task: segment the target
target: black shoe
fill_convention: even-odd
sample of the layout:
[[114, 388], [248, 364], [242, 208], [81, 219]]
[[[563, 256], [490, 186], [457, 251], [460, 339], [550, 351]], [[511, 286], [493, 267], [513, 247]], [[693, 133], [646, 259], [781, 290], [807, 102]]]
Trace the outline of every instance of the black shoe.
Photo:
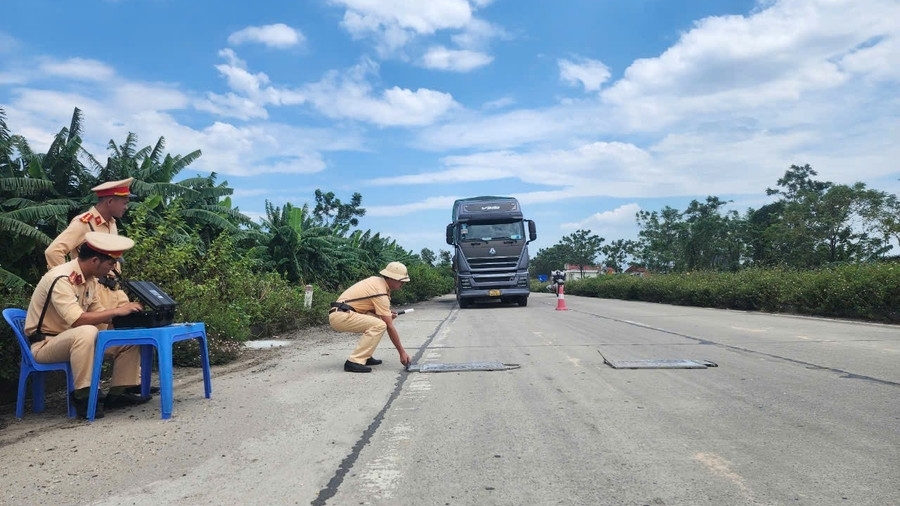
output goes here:
[[[76, 398], [73, 391], [70, 395], [71, 402], [74, 404], [76, 410], [77, 416], [84, 419], [87, 419], [88, 406], [89, 402], [89, 398]], [[103, 403], [99, 398], [98, 400], [95, 412], [95, 419], [104, 418]]]
[[107, 409], [112, 409], [121, 407], [139, 405], [148, 402], [152, 398], [128, 393], [124, 393], [120, 394], [107, 394], [106, 398], [104, 401], [104, 407]]
[[348, 360], [344, 365], [344, 371], [348, 372], [365, 373], [371, 372], [372, 368], [368, 366], [355, 363]]
[[371, 366], [380, 365], [384, 362], [382, 360], [371, 357], [367, 359], [365, 365], [367, 366]]
[[[126, 387], [125, 392], [130, 394], [141, 395], [141, 385], [132, 386]], [[149, 392], [151, 396], [159, 392], [159, 387], [155, 386], [151, 386]]]

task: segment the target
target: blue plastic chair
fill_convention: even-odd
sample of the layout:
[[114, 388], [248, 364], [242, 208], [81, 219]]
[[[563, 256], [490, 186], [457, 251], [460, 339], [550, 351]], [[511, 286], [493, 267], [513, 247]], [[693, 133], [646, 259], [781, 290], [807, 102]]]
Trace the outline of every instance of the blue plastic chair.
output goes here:
[[134, 345], [141, 345], [141, 391], [143, 396], [149, 396], [152, 365], [153, 348], [156, 347], [158, 358], [158, 370], [160, 386], [161, 419], [170, 419], [173, 408], [173, 362], [172, 347], [175, 342], [190, 339], [197, 339], [199, 343], [204, 381], [205, 397], [211, 398], [211, 376], [205, 323], [180, 323], [162, 327], [99, 331], [95, 347], [95, 356], [88, 407], [87, 419], [94, 421], [99, 394], [100, 373], [105, 349], [111, 346]]
[[5, 308], [2, 313], [5, 320], [9, 324], [17, 338], [20, 347], [21, 355], [20, 371], [16, 409], [16, 418], [23, 419], [27, 380], [31, 375], [32, 406], [33, 412], [38, 413], [44, 411], [45, 406], [44, 402], [45, 394], [44, 373], [52, 371], [64, 371], [67, 379], [67, 390], [66, 394], [68, 413], [69, 418], [76, 418], [76, 409], [70, 398], [70, 394], [74, 389], [74, 376], [69, 361], [49, 363], [42, 363], [36, 362], [31, 352], [30, 345], [24, 333], [24, 324], [26, 317], [26, 311], [18, 308]]

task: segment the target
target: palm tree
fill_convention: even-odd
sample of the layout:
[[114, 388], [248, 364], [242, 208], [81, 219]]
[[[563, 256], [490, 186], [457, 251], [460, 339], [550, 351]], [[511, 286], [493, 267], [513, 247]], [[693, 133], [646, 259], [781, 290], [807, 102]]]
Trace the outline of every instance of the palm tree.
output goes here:
[[282, 209], [265, 200], [267, 218], [263, 220], [262, 227], [267, 233], [265, 261], [269, 268], [280, 273], [291, 282], [300, 282], [304, 277], [305, 271], [301, 261], [300, 251], [302, 238], [315, 227], [314, 219], [310, 213], [308, 205], [297, 208], [288, 203]]
[[188, 224], [199, 229], [204, 244], [210, 244], [218, 234], [224, 231], [235, 235], [239, 239], [247, 235], [246, 230], [255, 228], [252, 220], [233, 207], [229, 197], [233, 192], [226, 182], [216, 184], [217, 175], [213, 172], [208, 178], [199, 176], [176, 182], [172, 181], [179, 173], [202, 155], [200, 149], [185, 155], [164, 154], [166, 142], [164, 137], [159, 137], [155, 145], [137, 149], [138, 140], [136, 134], [130, 132], [123, 143], [118, 145], [111, 139], [107, 147], [110, 152], [106, 165], [102, 166], [91, 156], [91, 163], [96, 169], [101, 180], [115, 180], [133, 177], [132, 190], [139, 198], [145, 200], [142, 204], [158, 211], [155, 219], [162, 219], [162, 211], [177, 203], [180, 209], [179, 213]]
[[[0, 240], [4, 245], [0, 257], [0, 285], [10, 287], [22, 287], [39, 279], [46, 267], [42, 251], [52, 240], [49, 234], [55, 233], [58, 223], [64, 220], [74, 203], [69, 199], [52, 198], [58, 188], [43, 173], [41, 161], [47, 157], [34, 154], [23, 137], [11, 134], [5, 119], [5, 111], [0, 108]], [[54, 143], [58, 154], [60, 142], [69, 136], [64, 128]], [[72, 171], [62, 169], [62, 163], [58, 161], [51, 163], [65, 173], [73, 175]], [[72, 123], [78, 128], [78, 109]], [[80, 146], [80, 141], [72, 139], [71, 144]]]
[[70, 126], [59, 131], [45, 154], [32, 157], [29, 164], [29, 173], [34, 177], [38, 177], [52, 181], [56, 194], [61, 197], [81, 201], [90, 194], [90, 188], [96, 184], [96, 178], [92, 176], [80, 159], [86, 152], [82, 146], [82, 111], [75, 107]]

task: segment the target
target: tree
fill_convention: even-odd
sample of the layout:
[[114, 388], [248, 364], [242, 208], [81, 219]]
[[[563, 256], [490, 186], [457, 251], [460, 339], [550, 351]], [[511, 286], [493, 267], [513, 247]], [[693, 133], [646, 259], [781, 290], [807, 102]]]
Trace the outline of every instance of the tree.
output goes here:
[[762, 235], [754, 229], [754, 238], [763, 237], [767, 243], [765, 250], [774, 254], [776, 263], [801, 268], [811, 268], [834, 262], [868, 260], [882, 256], [890, 247], [885, 235], [884, 221], [879, 222], [878, 216], [885, 216], [879, 211], [888, 201], [883, 193], [867, 189], [864, 183], [856, 183], [852, 185], [837, 185], [812, 179], [817, 173], [808, 165], [800, 167], [793, 164], [778, 182], [780, 189], [767, 189], [767, 195], [781, 195], [777, 208], [780, 212], [776, 219], [769, 219], [770, 224]]
[[529, 268], [531, 276], [535, 277], [539, 274], [545, 274], [549, 275], [553, 270], [563, 270], [572, 257], [574, 256], [569, 246], [560, 242], [553, 246], [540, 249], [532, 260]]
[[46, 154], [40, 155], [29, 160], [29, 172], [32, 177], [38, 177], [48, 179], [53, 182], [55, 192], [58, 196], [79, 201], [90, 195], [90, 190], [97, 182], [96, 178], [92, 176], [80, 159], [86, 152], [82, 147], [82, 111], [75, 107], [69, 127], [61, 129], [54, 138]]
[[867, 219], [871, 225], [873, 233], [876, 233], [881, 239], [883, 245], [887, 248], [884, 252], [889, 251], [891, 240], [900, 246], [900, 199], [895, 195], [882, 192], [873, 192], [866, 206], [864, 206], [861, 212]]
[[[76, 199], [59, 196], [58, 191], [73, 192], [71, 182], [77, 187], [84, 178], [83, 169], [80, 165], [66, 166], [62, 159], [71, 160], [67, 153], [80, 151], [80, 139], [76, 133], [80, 128], [80, 111], [76, 108], [70, 129], [62, 129], [51, 146], [54, 157], [33, 153], [24, 137], [12, 134], [5, 121], [5, 111], [0, 107], [0, 241], [4, 246], [0, 251], [0, 285], [11, 287], [21, 287], [37, 281], [46, 269], [43, 251], [60, 229], [68, 223], [69, 213], [79, 205]], [[46, 173], [42, 164], [46, 160], [56, 172]], [[58, 173], [65, 181], [58, 185], [52, 178]]]
[[275, 206], [266, 200], [266, 217], [263, 221], [263, 227], [269, 234], [267, 246], [268, 267], [282, 274], [288, 280], [295, 283], [301, 281], [307, 273], [301, 260], [302, 254], [301, 241], [307, 234], [311, 234], [315, 225], [307, 205], [297, 208], [287, 202], [283, 209]]
[[617, 272], [622, 272], [624, 266], [628, 257], [632, 255], [636, 246], [635, 241], [621, 239], [617, 239], [601, 247], [601, 251], [605, 256], [604, 262], [605, 266], [610, 267]]
[[802, 198], [807, 193], [820, 194], [832, 186], [832, 183], [813, 180], [811, 176], [815, 176], [819, 174], [808, 164], [801, 167], [796, 165], [791, 165], [782, 178], [777, 179], [777, 186], [781, 187], [781, 190], [778, 189], [766, 188], [766, 195], [782, 195], [784, 200], [789, 201], [796, 201]]
[[424, 263], [432, 267], [436, 258], [435, 253], [431, 250], [427, 248], [423, 248], [420, 253], [420, 257]]
[[720, 209], [727, 203], [714, 196], [708, 196], [705, 203], [693, 200], [682, 215], [684, 226], [681, 231], [683, 235], [681, 242], [683, 246], [683, 269], [688, 270], [725, 270], [734, 271], [740, 269], [744, 246], [743, 224], [735, 210], [722, 215]]
[[442, 266], [450, 266], [452, 262], [452, 255], [450, 251], [441, 249], [438, 255], [440, 260], [439, 265]]
[[665, 206], [662, 211], [639, 211], [635, 217], [640, 227], [638, 243], [635, 252], [639, 262], [651, 271], [664, 273], [679, 269], [683, 262], [681, 257], [683, 233], [682, 213], [669, 206]]
[[784, 213], [785, 203], [780, 201], [765, 205], [758, 209], [749, 208], [743, 219], [745, 226], [745, 245], [748, 258], [750, 264], [762, 267], [780, 265], [782, 258], [783, 252], [774, 236], [774, 231], [778, 228]]
[[584, 270], [585, 266], [594, 265], [596, 257], [600, 253], [602, 245], [605, 239], [596, 235], [592, 235], [590, 230], [585, 230], [581, 229], [562, 238], [561, 242], [568, 247], [571, 256], [568, 262], [573, 264], [578, 265], [582, 279], [584, 276]]
[[352, 227], [358, 226], [358, 218], [365, 215], [365, 209], [360, 207], [362, 199], [361, 193], [354, 193], [349, 204], [342, 203], [340, 199], [336, 198], [333, 192], [323, 192], [319, 189], [315, 189], [315, 200], [316, 204], [313, 210], [313, 215], [319, 222], [323, 226], [340, 230], [346, 233], [352, 225]]

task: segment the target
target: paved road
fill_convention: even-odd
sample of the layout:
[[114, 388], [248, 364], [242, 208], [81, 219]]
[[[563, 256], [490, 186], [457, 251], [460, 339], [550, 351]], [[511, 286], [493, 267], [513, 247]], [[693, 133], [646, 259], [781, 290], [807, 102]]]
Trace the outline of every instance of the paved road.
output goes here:
[[[568, 311], [557, 311], [554, 295], [534, 293], [527, 308], [487, 306], [458, 311], [451, 297], [417, 305], [416, 312], [396, 320], [402, 337], [417, 363], [503, 362], [522, 366], [505, 372], [403, 373], [386, 338], [379, 351], [386, 362], [370, 375], [343, 374], [340, 367], [356, 338], [323, 330], [297, 337], [297, 343], [246, 366], [215, 370], [213, 400], [202, 399], [202, 383], [189, 375], [177, 385], [174, 419], [160, 422], [157, 405], [112, 413], [94, 425], [59, 420], [60, 413], [31, 416], [0, 431], [0, 478], [8, 504], [75, 504], [554, 505], [900, 505], [900, 331], [899, 327], [796, 317], [567, 297]], [[607, 360], [709, 360], [719, 367], [704, 369], [616, 370], [603, 363]]]

